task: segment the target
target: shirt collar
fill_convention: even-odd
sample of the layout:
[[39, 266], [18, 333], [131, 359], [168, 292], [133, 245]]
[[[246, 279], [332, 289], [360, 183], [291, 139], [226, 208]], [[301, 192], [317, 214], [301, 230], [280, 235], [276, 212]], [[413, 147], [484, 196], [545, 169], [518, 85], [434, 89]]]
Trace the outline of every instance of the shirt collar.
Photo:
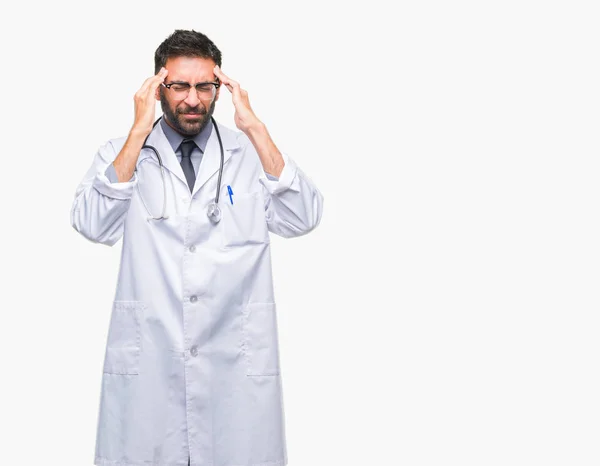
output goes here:
[[[189, 138], [175, 131], [171, 126], [168, 125], [163, 117], [159, 122], [168, 141], [174, 152], [176, 152], [184, 138]], [[200, 133], [199, 133], [192, 138], [201, 151], [204, 153], [208, 140], [212, 131], [212, 120], [209, 121]]]

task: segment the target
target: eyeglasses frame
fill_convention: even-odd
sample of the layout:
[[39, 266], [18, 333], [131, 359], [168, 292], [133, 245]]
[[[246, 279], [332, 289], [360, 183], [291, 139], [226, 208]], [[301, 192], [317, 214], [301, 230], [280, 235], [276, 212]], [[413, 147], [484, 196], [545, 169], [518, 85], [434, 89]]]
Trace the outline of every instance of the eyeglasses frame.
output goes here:
[[184, 84], [189, 86], [189, 88], [187, 92], [187, 96], [192, 88], [193, 87], [196, 91], [197, 96], [199, 96], [199, 92], [197, 86], [205, 84], [211, 84], [215, 86], [215, 92], [221, 85], [221, 83], [217, 77], [217, 82], [200, 82], [193, 85], [193, 86], [189, 83], [188, 82], [176, 81], [166, 84], [165, 83], [161, 83], [162, 86], [168, 89], [170, 89], [172, 85], [176, 84], [180, 84], [180, 85]]

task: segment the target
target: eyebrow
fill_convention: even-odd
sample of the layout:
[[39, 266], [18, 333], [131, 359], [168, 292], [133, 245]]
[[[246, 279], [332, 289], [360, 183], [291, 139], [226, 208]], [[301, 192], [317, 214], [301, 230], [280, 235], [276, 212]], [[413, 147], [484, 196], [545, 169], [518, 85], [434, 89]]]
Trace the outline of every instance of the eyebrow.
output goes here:
[[[188, 82], [186, 81], [174, 80], [176, 81], [171, 81], [171, 84], [187, 84], [192, 85]], [[218, 82], [218, 78], [214, 78], [216, 79], [213, 81], [199, 81], [197, 84], [205, 83]]]

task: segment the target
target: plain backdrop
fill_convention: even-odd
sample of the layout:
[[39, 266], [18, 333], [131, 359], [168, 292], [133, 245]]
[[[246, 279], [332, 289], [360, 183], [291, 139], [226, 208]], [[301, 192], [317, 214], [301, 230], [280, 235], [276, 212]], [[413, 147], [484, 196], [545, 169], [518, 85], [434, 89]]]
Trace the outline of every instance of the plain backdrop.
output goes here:
[[[0, 329], [2, 465], [92, 465], [104, 350], [121, 249], [88, 242], [71, 227], [69, 215], [76, 189], [100, 145], [110, 138], [126, 135], [133, 121], [133, 95], [153, 70], [154, 49], [175, 29], [195, 29], [208, 35], [223, 52], [223, 71], [248, 90], [251, 104], [281, 150], [288, 152], [325, 195], [321, 225], [307, 236], [291, 239], [271, 238], [290, 466], [400, 465], [413, 466], [599, 465], [600, 461], [599, 285], [600, 275], [599, 167], [600, 35], [597, 1], [426, 1], [402, 2], [166, 2], [19, 2], [6, 8], [0, 20], [2, 120], [1, 242], [2, 322]], [[233, 103], [224, 88], [214, 116], [233, 129]]]

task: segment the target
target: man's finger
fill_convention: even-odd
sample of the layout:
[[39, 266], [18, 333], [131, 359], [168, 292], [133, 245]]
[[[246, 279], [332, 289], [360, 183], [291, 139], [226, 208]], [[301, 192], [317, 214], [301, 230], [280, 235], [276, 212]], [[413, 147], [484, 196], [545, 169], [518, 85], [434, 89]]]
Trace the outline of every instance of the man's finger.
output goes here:
[[239, 83], [225, 75], [220, 69], [218, 65], [214, 67], [214, 71], [221, 81], [228, 89], [232, 94], [232, 98], [234, 105], [242, 104], [249, 106], [248, 95], [247, 91], [242, 89]]
[[237, 86], [239, 89], [239, 83], [234, 80], [230, 78], [222, 72], [218, 65], [213, 70], [217, 76], [218, 76], [222, 83], [226, 85], [227, 88], [231, 91]]
[[147, 88], [150, 82], [154, 77], [154, 76], [147, 78], [143, 83], [139, 90], [138, 89], [138, 93], [143, 93]]
[[163, 67], [153, 78], [149, 84], [150, 90], [153, 94], [156, 89], [165, 79], [168, 74], [168, 70], [167, 69]]
[[218, 76], [221, 81], [227, 88], [232, 94], [234, 104], [242, 101], [241, 89], [240, 84], [236, 81], [230, 78], [223, 73], [217, 65], [214, 69], [215, 74]]
[[146, 79], [143, 84], [139, 91], [140, 93], [144, 93], [150, 89], [154, 91], [159, 84], [164, 81], [164, 78], [168, 75], [168, 70], [163, 67], [157, 74]]

